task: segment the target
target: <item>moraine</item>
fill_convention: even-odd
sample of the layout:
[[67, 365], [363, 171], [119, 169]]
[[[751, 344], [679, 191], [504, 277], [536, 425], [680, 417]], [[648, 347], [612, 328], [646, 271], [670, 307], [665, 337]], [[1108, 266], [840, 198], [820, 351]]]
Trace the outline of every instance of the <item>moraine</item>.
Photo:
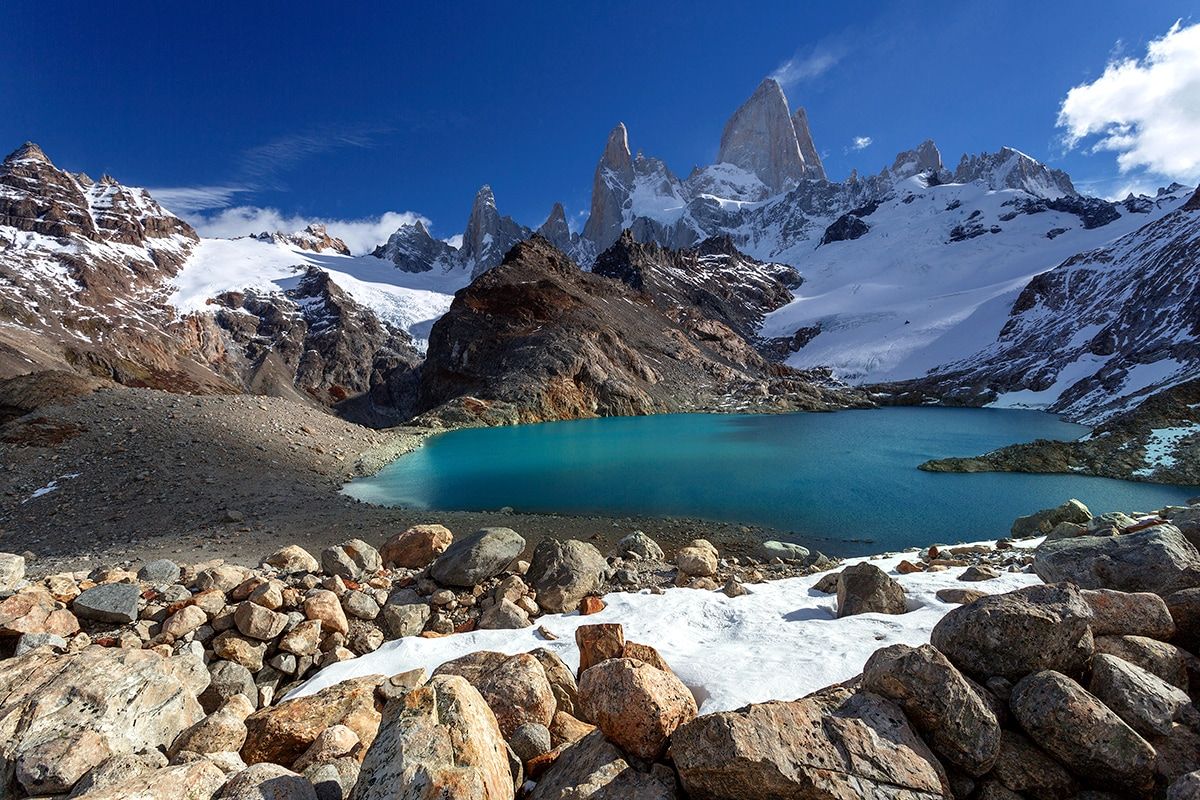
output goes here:
[[1076, 496], [1096, 513], [1131, 508], [1153, 510], [1200, 494], [1199, 487], [1155, 485], [1081, 476], [998, 473], [940, 474], [918, 471], [917, 466], [928, 459], [981, 452], [1032, 439], [1073, 440], [1089, 429], [1040, 412], [990, 409], [886, 408], [825, 414], [738, 415], [686, 414], [607, 418], [504, 427], [459, 430], [429, 438], [424, 447], [394, 462], [375, 475], [349, 483], [344, 492], [369, 503], [436, 510], [492, 510], [509, 506], [519, 511], [612, 516], [639, 515], [698, 518], [763, 526], [795, 534], [831, 555], [858, 555], [939, 541], [968, 541], [1007, 535], [1006, 521]]

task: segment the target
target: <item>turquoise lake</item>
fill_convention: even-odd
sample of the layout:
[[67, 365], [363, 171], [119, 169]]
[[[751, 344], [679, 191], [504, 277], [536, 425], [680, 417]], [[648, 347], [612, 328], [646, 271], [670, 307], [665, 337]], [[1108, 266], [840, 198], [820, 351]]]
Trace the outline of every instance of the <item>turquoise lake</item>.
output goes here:
[[1088, 429], [1033, 411], [923, 407], [773, 415], [688, 414], [598, 419], [455, 431], [429, 438], [422, 448], [395, 461], [374, 476], [348, 483], [345, 493], [367, 502], [420, 509], [482, 511], [510, 506], [518, 511], [594, 515], [687, 517], [772, 527], [834, 555], [855, 555], [939, 541], [969, 541], [1005, 536], [1014, 518], [1076, 497], [1095, 512], [1151, 510], [1200, 494], [1198, 487], [1176, 487], [1067, 475], [925, 473], [916, 467], [930, 458], [977, 455], [1007, 444], [1042, 438], [1072, 440]]

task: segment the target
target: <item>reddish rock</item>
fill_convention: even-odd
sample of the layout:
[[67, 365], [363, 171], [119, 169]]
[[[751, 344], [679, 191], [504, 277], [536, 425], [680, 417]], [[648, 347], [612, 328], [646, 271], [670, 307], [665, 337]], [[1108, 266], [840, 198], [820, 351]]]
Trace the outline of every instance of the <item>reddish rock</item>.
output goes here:
[[580, 653], [580, 663], [578, 675], [582, 676], [589, 668], [607, 659], [619, 657], [623, 651], [625, 643], [623, 628], [620, 624], [609, 623], [581, 626], [576, 629], [575, 637]]
[[672, 674], [635, 659], [614, 657], [592, 667], [582, 674], [579, 687], [580, 704], [583, 715], [598, 726], [605, 736], [627, 752], [640, 758], [655, 760], [661, 755], [671, 734], [680, 726], [694, 719], [697, 714], [696, 702], [687, 687]]
[[435, 559], [449, 548], [453, 541], [453, 534], [448, 528], [437, 524], [423, 524], [413, 526], [389, 538], [379, 551], [385, 565], [416, 569], [421, 569], [432, 563]]

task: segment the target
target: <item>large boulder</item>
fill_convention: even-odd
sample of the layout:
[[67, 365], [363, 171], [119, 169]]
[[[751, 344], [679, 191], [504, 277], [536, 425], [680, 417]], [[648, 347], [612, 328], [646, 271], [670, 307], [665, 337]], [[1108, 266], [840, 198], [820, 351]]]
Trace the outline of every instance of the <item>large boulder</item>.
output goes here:
[[492, 711], [477, 690], [461, 676], [442, 675], [390, 702], [385, 708], [378, 735], [366, 753], [353, 796], [355, 800], [510, 800], [514, 797], [514, 784], [505, 743]]
[[276, 705], [259, 710], [246, 719], [247, 740], [240, 753], [248, 765], [266, 761], [290, 767], [312, 744], [325, 729], [333, 725], [343, 725], [354, 731], [366, 746], [373, 740], [380, 723], [380, 712], [376, 709], [375, 689], [385, 678], [381, 675], [370, 675], [341, 682], [313, 694], [284, 701]]
[[304, 777], [276, 764], [262, 763], [251, 765], [234, 775], [222, 788], [216, 796], [217, 800], [317, 800], [317, 795], [311, 783]]
[[1030, 672], [1053, 669], [1072, 675], [1082, 674], [1094, 649], [1094, 642], [1090, 627], [1092, 613], [1076, 589], [1070, 586], [1035, 585], [1004, 594], [987, 596], [949, 611], [935, 626], [931, 634], [931, 643], [959, 668], [978, 679], [997, 675], [1015, 681]]
[[632, 764], [622, 752], [607, 740], [600, 731], [594, 731], [562, 751], [549, 768], [538, 780], [530, 800], [674, 800], [677, 796], [674, 777], [667, 768], [647, 769], [636, 761]]
[[1009, 705], [1016, 720], [1032, 740], [1066, 766], [1073, 774], [1089, 783], [1116, 786], [1138, 796], [1148, 793], [1153, 784], [1155, 752], [1151, 745], [1101, 702], [1066, 675], [1046, 669], [1027, 676], [1014, 685]]
[[392, 639], [420, 635], [432, 614], [431, 606], [413, 591], [403, 589], [392, 594], [381, 608], [380, 617], [384, 628]]
[[24, 557], [16, 554], [6, 553], [0, 553], [0, 592], [8, 592], [15, 591], [25, 579], [26, 562]]
[[999, 752], [990, 775], [1000, 782], [1004, 787], [1020, 796], [1034, 798], [1038, 800], [1063, 800], [1075, 796], [1078, 788], [1076, 782], [1064, 767], [1018, 732], [1004, 729], [1001, 735], [1001, 742]]
[[575, 610], [583, 597], [595, 591], [600, 587], [603, 573], [607, 566], [607, 562], [598, 550], [589, 543], [575, 540], [559, 541], [552, 539], [543, 539], [534, 550], [526, 579], [536, 592], [538, 605], [550, 613], [560, 613]]
[[112, 583], [96, 586], [83, 592], [72, 601], [72, 608], [76, 616], [95, 621], [119, 624], [135, 622], [138, 618], [141, 593], [137, 586], [125, 583]]
[[631, 533], [622, 538], [613, 549], [613, 554], [621, 558], [635, 557], [639, 559], [660, 561], [664, 560], [665, 555], [661, 547], [651, 537], [639, 530]]
[[709, 541], [702, 539], [696, 539], [677, 551], [675, 561], [680, 573], [692, 577], [711, 577], [717, 573], [719, 555], [717, 549]]
[[453, 533], [441, 524], [418, 524], [410, 527], [390, 537], [380, 549], [380, 555], [385, 565], [414, 569], [424, 569], [449, 548], [453, 541]]
[[218, 659], [207, 665], [211, 681], [198, 698], [206, 713], [213, 713], [234, 695], [242, 695], [253, 705], [257, 703], [258, 693], [253, 674], [245, 667], [235, 662]]
[[1010, 533], [1013, 538], [1023, 538], [1049, 534], [1060, 523], [1071, 523], [1086, 526], [1092, 516], [1088, 508], [1080, 501], [1072, 499], [1057, 507], [1042, 510], [1030, 515], [1017, 518], [1012, 524]]
[[563, 712], [573, 715], [577, 714], [578, 698], [578, 685], [575, 677], [568, 667], [554, 651], [546, 648], [537, 648], [529, 653], [542, 665], [556, 702], [556, 711]]
[[1147, 592], [1123, 592], [1106, 589], [1081, 591], [1081, 596], [1093, 612], [1092, 629], [1094, 636], [1109, 635], [1137, 635], [1167, 641], [1175, 634], [1175, 625], [1167, 604], [1161, 596]]
[[1127, 724], [1145, 737], [1165, 736], [1171, 733], [1176, 722], [1200, 723], [1200, 715], [1192, 705], [1187, 693], [1142, 668], [1117, 657], [1098, 653], [1092, 660], [1092, 673], [1089, 691], [1101, 700]]
[[481, 651], [466, 655], [443, 664], [436, 669], [434, 675], [457, 675], [464, 678], [480, 693], [491, 709], [503, 735], [507, 738], [522, 725], [531, 722], [548, 726], [553, 718], [556, 706], [554, 694], [543, 667], [538, 659], [526, 653], [509, 656], [498, 652]]
[[482, 529], [455, 541], [432, 565], [430, 574], [437, 582], [448, 586], [471, 587], [504, 571], [525, 549], [525, 540], [513, 530], [501, 526]]
[[42, 650], [0, 661], [0, 765], [5, 769], [0, 778], [0, 796], [10, 796], [13, 775], [29, 795], [65, 793], [87, 772], [112, 756], [168, 747], [177, 736], [204, 716], [191, 678], [194, 656], [164, 657], [150, 650], [90, 647], [76, 653], [54, 656]]
[[1186, 690], [1189, 684], [1187, 663], [1190, 655], [1175, 645], [1145, 637], [1131, 636], [1095, 636], [1095, 652], [1114, 656], [1128, 662], [1136, 665], [1174, 686]]
[[227, 776], [217, 764], [206, 759], [193, 762], [153, 769], [117, 772], [107, 775], [85, 792], [70, 795], [81, 800], [197, 800], [211, 800], [226, 782]]
[[1166, 596], [1165, 601], [1176, 629], [1175, 640], [1179, 645], [1195, 653], [1200, 654], [1200, 587], [1177, 591]]
[[366, 572], [375, 572], [381, 569], [383, 564], [380, 554], [374, 547], [359, 539], [351, 539], [341, 544], [324, 549], [321, 554], [321, 564], [324, 571], [347, 580], [357, 580]]
[[681, 725], [688, 723], [697, 716], [697, 705], [690, 691], [674, 674], [633, 658], [613, 658], [602, 662], [584, 671], [579, 680], [579, 700], [583, 717], [598, 726], [605, 736], [631, 755], [648, 760], [655, 760], [661, 755], [671, 734]]
[[1034, 553], [1034, 571], [1046, 583], [1067, 581], [1086, 589], [1113, 589], [1125, 592], [1151, 592], [1163, 596], [1179, 590], [1200, 586], [1200, 553], [1174, 525], [1163, 524], [1132, 533], [1114, 536], [1085, 536], [1042, 543]]
[[910, 800], [932, 800], [948, 796], [948, 781], [941, 765], [895, 704], [875, 694], [832, 687], [797, 701], [755, 704], [739, 710], [704, 715], [678, 729], [671, 738], [670, 753], [688, 796], [708, 800], [744, 800], [757, 797], [809, 799], [877, 797]]
[[201, 754], [207, 754], [223, 752], [239, 752], [243, 747], [247, 734], [245, 720], [254, 710], [254, 704], [241, 694], [237, 694], [224, 703], [217, 711], [208, 715], [181, 733], [173, 742], [168, 752], [172, 756], [184, 751]]
[[838, 576], [837, 588], [838, 618], [864, 613], [902, 614], [906, 612], [906, 603], [904, 591], [901, 585], [876, 566], [865, 561], [845, 568]]
[[21, 636], [29, 634], [50, 634], [68, 638], [79, 631], [79, 622], [75, 615], [61, 605], [48, 591], [38, 587], [27, 589], [0, 600], [0, 637]]
[[291, 574], [308, 572], [314, 573], [320, 570], [320, 564], [310, 553], [301, 546], [292, 544], [285, 546], [266, 558], [264, 563], [274, 567], [284, 574]]
[[978, 777], [990, 771], [999, 751], [1000, 741], [1000, 725], [988, 704], [965, 677], [934, 647], [925, 644], [915, 648], [900, 643], [877, 651], [868, 660], [863, 671], [863, 688], [894, 700], [940, 756], [973, 777]]

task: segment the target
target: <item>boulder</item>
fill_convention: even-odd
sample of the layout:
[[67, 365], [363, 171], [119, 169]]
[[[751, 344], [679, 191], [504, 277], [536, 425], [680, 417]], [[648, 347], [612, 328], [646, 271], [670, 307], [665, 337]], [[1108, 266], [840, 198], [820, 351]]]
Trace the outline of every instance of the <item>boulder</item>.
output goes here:
[[0, 592], [11, 592], [16, 590], [24, 580], [26, 566], [25, 557], [10, 553], [0, 553]]
[[449, 586], [472, 587], [484, 580], [499, 574], [520, 556], [525, 547], [525, 540], [512, 529], [501, 527], [483, 528], [457, 540], [436, 559], [431, 568], [430, 574], [438, 583]]
[[546, 648], [537, 648], [529, 653], [542, 665], [556, 702], [557, 711], [573, 715], [577, 713], [578, 701], [578, 688], [576, 680], [569, 668], [556, 653]]
[[1000, 595], [990, 595], [950, 611], [935, 626], [931, 635], [931, 643], [960, 669], [977, 678], [1000, 676], [1014, 681], [1033, 671], [1053, 669], [1072, 675], [1082, 674], [1095, 647], [1090, 627], [1091, 610], [1072, 586], [1035, 585]]
[[578, 675], [581, 675], [593, 666], [605, 660], [620, 657], [624, 651], [625, 641], [623, 627], [615, 622], [580, 626], [576, 629], [575, 636], [580, 656], [580, 663]]
[[1171, 783], [1166, 794], [1166, 800], [1195, 800], [1200, 797], [1200, 769], [1181, 776]]
[[1093, 516], [1085, 505], [1074, 498], [1055, 508], [1042, 510], [1031, 515], [1020, 517], [1013, 522], [1010, 533], [1013, 538], [1022, 538], [1049, 534], [1060, 523], [1071, 523], [1085, 526]]
[[69, 797], [84, 800], [185, 800], [211, 800], [226, 781], [226, 775], [217, 764], [207, 760], [199, 760], [195, 762], [140, 771], [122, 771], [100, 776], [90, 789], [81, 793], [72, 793]]
[[987, 593], [979, 590], [963, 588], [946, 588], [937, 590], [936, 595], [937, 599], [943, 602], [960, 605], [971, 603], [983, 597], [987, 596]]
[[839, 575], [837, 586], [837, 614], [838, 618], [865, 613], [902, 614], [906, 611], [905, 593], [899, 583], [873, 564], [862, 562], [845, 568]]
[[925, 644], [915, 648], [898, 644], [876, 651], [868, 660], [863, 671], [862, 684], [865, 689], [895, 701], [940, 756], [972, 777], [980, 777], [990, 770], [999, 752], [1000, 740], [1000, 725], [988, 704], [965, 677], [934, 647]]
[[1109, 635], [1137, 635], [1167, 641], [1175, 634], [1175, 624], [1165, 601], [1159, 595], [1147, 592], [1123, 592], [1106, 589], [1080, 591], [1081, 596], [1092, 610], [1093, 618], [1091, 625], [1094, 636]]
[[1134, 730], [1146, 737], [1169, 735], [1176, 722], [1200, 722], [1200, 715], [1192, 706], [1187, 693], [1138, 666], [1117, 657], [1105, 654], [1098, 654], [1092, 658], [1092, 675], [1088, 690]]
[[1118, 536], [1085, 536], [1043, 543], [1035, 550], [1033, 567], [1037, 575], [1048, 583], [1068, 581], [1084, 589], [1113, 589], [1125, 592], [1151, 592], [1162, 595], [1200, 585], [1200, 553], [1174, 526], [1165, 524]]
[[200, 591], [218, 590], [222, 593], [228, 593], [246, 580], [251, 573], [247, 568], [232, 564], [218, 564], [211, 567], [206, 568], [198, 573], [194, 582], [194, 587]]
[[66, 637], [72, 636], [79, 631], [79, 623], [75, 615], [61, 606], [47, 591], [39, 588], [30, 588], [0, 600], [0, 637], [21, 636], [27, 634], [50, 634]]
[[374, 688], [385, 679], [380, 674], [346, 680], [313, 694], [284, 701], [277, 705], [259, 710], [246, 719], [248, 737], [240, 753], [248, 765], [268, 761], [290, 767], [327, 727], [340, 724], [352, 730], [367, 747], [373, 741], [380, 722], [380, 713], [376, 708]]
[[308, 779], [276, 764], [262, 763], [249, 766], [229, 779], [216, 796], [216, 800], [318, 800], [315, 791]]
[[552, 719], [556, 706], [554, 695], [544, 669], [538, 659], [526, 653], [509, 656], [502, 653], [481, 651], [466, 655], [443, 664], [435, 670], [434, 675], [456, 675], [464, 678], [477, 690], [491, 709], [503, 736], [507, 738], [522, 725], [530, 722], [548, 726]]
[[930, 800], [947, 797], [948, 782], [943, 768], [897, 706], [878, 695], [832, 687], [797, 701], [754, 704], [742, 709], [705, 715], [678, 729], [672, 736], [670, 753], [685, 791], [690, 797], [708, 800], [745, 800], [749, 798], [900, 798], [907, 800]]
[[517, 629], [529, 627], [533, 624], [527, 612], [515, 603], [505, 597], [484, 611], [478, 618], [477, 627], [481, 629]]
[[1136, 795], [1148, 793], [1153, 784], [1155, 751], [1142, 737], [1102, 703], [1067, 676], [1052, 670], [1043, 670], [1026, 676], [1014, 686], [1009, 705], [1016, 720], [1032, 740], [1078, 776], [1092, 783], [1113, 785]]
[[813, 555], [807, 547], [794, 543], [771, 540], [763, 542], [759, 547], [758, 554], [762, 560], [769, 561], [774, 558], [779, 558], [785, 561], [806, 561]]
[[67, 649], [68, 644], [66, 639], [56, 634], [46, 633], [24, 633], [17, 640], [13, 655], [18, 656], [40, 647], [48, 647], [60, 653]]
[[324, 762], [312, 764], [304, 772], [305, 777], [313, 784], [318, 800], [349, 800], [360, 775], [360, 764], [356, 758], [347, 756]]
[[240, 603], [235, 610], [234, 619], [237, 628], [243, 635], [256, 640], [267, 641], [272, 640], [282, 632], [288, 623], [288, 616], [274, 611], [249, 600]]
[[333, 725], [321, 732], [305, 752], [294, 762], [293, 767], [296, 771], [304, 772], [309, 766], [314, 764], [334, 760], [341, 757], [351, 755], [359, 748], [360, 742], [357, 734], [349, 728], [343, 725]]
[[181, 573], [180, 567], [173, 561], [169, 559], [158, 559], [144, 563], [137, 573], [138, 580], [152, 585], [165, 586], [175, 584], [179, 581]]
[[612, 658], [595, 665], [581, 675], [579, 683], [579, 700], [582, 713], [587, 720], [597, 725], [607, 738], [629, 754], [648, 760], [655, 760], [663, 753], [670, 735], [679, 727], [697, 716], [697, 705], [690, 691], [675, 675], [631, 658]]
[[140, 591], [136, 585], [121, 583], [111, 583], [96, 586], [83, 592], [72, 601], [72, 609], [76, 616], [95, 621], [119, 624], [129, 623], [137, 621], [139, 612]]
[[184, 751], [202, 754], [221, 752], [239, 752], [245, 742], [247, 731], [245, 720], [254, 710], [254, 704], [240, 693], [231, 697], [215, 712], [202, 719], [181, 733], [172, 743], [168, 753], [172, 757]]
[[259, 672], [263, 667], [264, 661], [268, 647], [266, 642], [243, 636], [233, 630], [228, 630], [215, 637], [211, 642], [213, 651], [219, 658], [240, 664], [252, 672]]
[[343, 543], [324, 549], [321, 554], [321, 565], [325, 572], [348, 580], [357, 580], [366, 572], [375, 572], [382, 569], [383, 564], [380, 554], [374, 547], [359, 539], [351, 539]]
[[508, 744], [522, 761], [526, 762], [549, 751], [552, 747], [550, 729], [542, 724], [530, 722], [522, 725], [516, 729], [508, 739]]
[[320, 565], [316, 558], [303, 548], [298, 545], [287, 545], [266, 558], [265, 563], [277, 569], [283, 574], [308, 573], [317, 573], [320, 569]]
[[991, 775], [1007, 789], [1023, 797], [1029, 797], [1038, 800], [1063, 800], [1074, 796], [1078, 788], [1075, 781], [1067, 770], [1021, 734], [1010, 730], [1004, 730], [1001, 734], [1000, 748]]
[[840, 578], [840, 572], [829, 572], [821, 576], [813, 586], [811, 590], [824, 594], [835, 594], [837, 591], [838, 582]]
[[1186, 690], [1189, 685], [1186, 655], [1177, 646], [1141, 636], [1097, 636], [1095, 640], [1095, 652], [1111, 655], [1138, 666], [1173, 686]]
[[186, 605], [164, 620], [161, 632], [179, 640], [208, 622], [208, 615], [203, 609], [196, 605]]
[[[8, 765], [8, 781], [13, 774], [26, 792], [34, 796], [68, 792], [83, 775], [112, 756], [168, 747], [179, 733], [196, 722], [204, 714], [191, 685], [183, 680], [183, 660], [196, 660], [191, 655], [166, 658], [150, 650], [89, 647], [74, 653], [54, 655], [40, 649], [0, 662], [0, 762]], [[7, 786], [0, 785], [0, 796], [7, 796]]]
[[640, 559], [660, 561], [665, 560], [665, 555], [661, 547], [650, 537], [641, 531], [635, 531], [619, 540], [612, 553], [618, 557], [626, 558], [632, 555]]
[[198, 699], [206, 713], [213, 713], [235, 695], [241, 695], [253, 705], [257, 703], [258, 693], [253, 674], [243, 665], [225, 660], [216, 660], [208, 665], [210, 682]]
[[311, 656], [317, 654], [322, 636], [322, 624], [320, 620], [311, 620], [307, 619], [298, 623], [281, 637], [278, 646], [281, 651], [298, 656]]
[[385, 565], [414, 569], [422, 569], [428, 566], [437, 558], [446, 551], [453, 541], [453, 533], [447, 528], [438, 524], [422, 524], [409, 527], [405, 530], [390, 537], [380, 550], [381, 557]]
[[710, 577], [716, 574], [718, 565], [718, 551], [706, 540], [695, 540], [687, 546], [679, 549], [676, 554], [675, 563], [680, 572], [687, 576], [694, 577]]
[[648, 768], [637, 762], [631, 763], [624, 754], [608, 741], [601, 732], [595, 730], [561, 752], [544, 774], [540, 776], [531, 796], [531, 800], [675, 800], [677, 796], [674, 777], [668, 768]]
[[969, 582], [978, 582], [986, 580], [990, 580], [998, 578], [1000, 574], [995, 568], [987, 565], [973, 565], [966, 568], [958, 577], [958, 581]]
[[376, 737], [366, 753], [354, 794], [355, 800], [509, 800], [514, 797], [513, 777], [509, 768], [508, 751], [492, 711], [478, 691], [459, 675], [442, 675], [388, 703]]
[[344, 612], [351, 617], [362, 620], [371, 620], [377, 618], [380, 612], [380, 606], [372, 594], [359, 590], [351, 590], [342, 595], [341, 600]]
[[337, 595], [332, 591], [324, 589], [311, 591], [304, 601], [304, 613], [307, 619], [319, 621], [324, 632], [336, 632], [344, 634], [349, 632], [349, 624]]
[[1194, 653], [1200, 654], [1200, 588], [1179, 590], [1166, 596], [1165, 601], [1176, 629], [1176, 643]]
[[538, 606], [551, 613], [560, 613], [575, 610], [583, 597], [597, 590], [601, 586], [602, 574], [607, 567], [607, 562], [598, 550], [591, 544], [577, 540], [559, 541], [547, 538], [542, 540], [535, 549], [525, 578], [536, 591]]
[[431, 607], [412, 592], [403, 590], [390, 596], [381, 609], [380, 618], [385, 629], [391, 638], [400, 638], [419, 635], [423, 631], [431, 616]]

